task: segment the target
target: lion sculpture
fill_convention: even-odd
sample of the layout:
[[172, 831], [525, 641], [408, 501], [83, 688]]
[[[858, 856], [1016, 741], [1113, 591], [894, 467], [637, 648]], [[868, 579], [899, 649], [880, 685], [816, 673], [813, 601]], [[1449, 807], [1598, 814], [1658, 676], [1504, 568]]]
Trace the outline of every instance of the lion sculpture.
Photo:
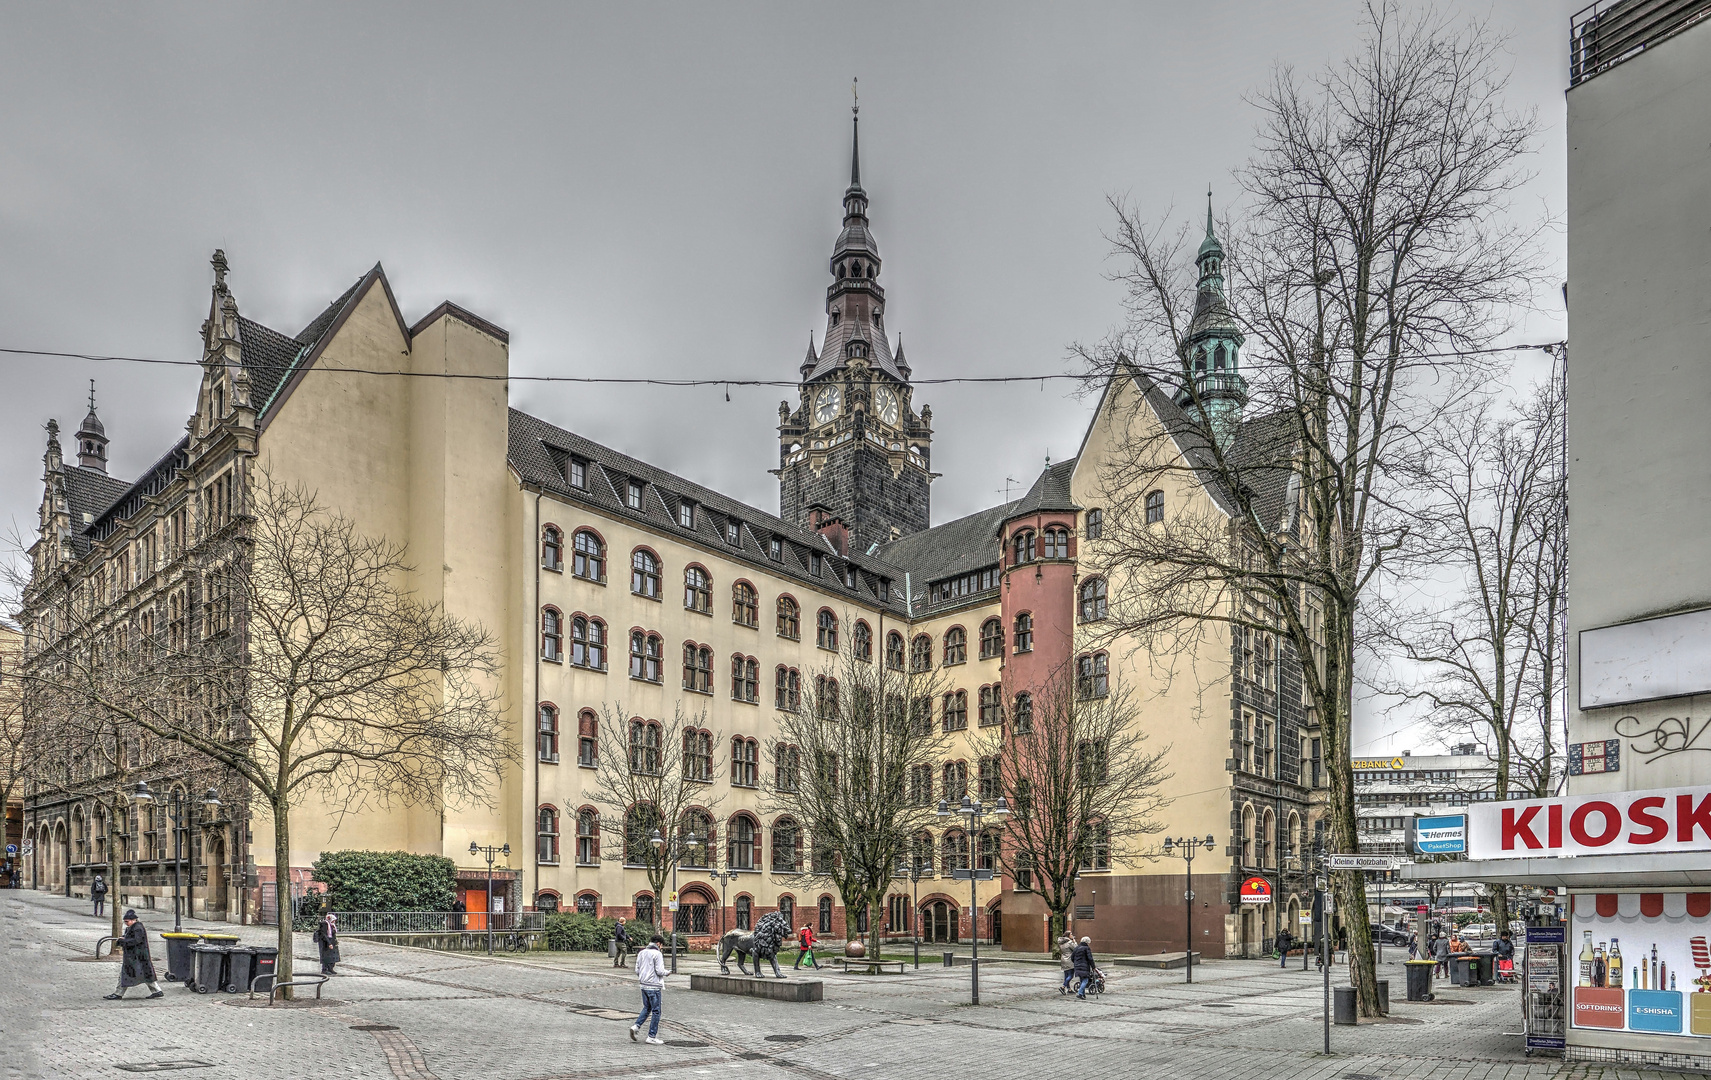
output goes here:
[[721, 938], [718, 959], [722, 973], [728, 974], [727, 962], [732, 953], [736, 954], [740, 972], [749, 975], [745, 960], [752, 955], [755, 965], [754, 976], [761, 976], [759, 965], [762, 957], [770, 961], [776, 978], [785, 978], [777, 962], [778, 949], [792, 933], [791, 921], [782, 913], [776, 911], [763, 915], [751, 933], [738, 930], [730, 930]]

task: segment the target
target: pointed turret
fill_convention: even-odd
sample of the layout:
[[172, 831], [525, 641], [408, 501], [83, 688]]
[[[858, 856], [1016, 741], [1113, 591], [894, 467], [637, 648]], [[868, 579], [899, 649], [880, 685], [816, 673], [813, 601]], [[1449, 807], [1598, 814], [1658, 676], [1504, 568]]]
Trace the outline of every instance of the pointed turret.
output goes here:
[[76, 434], [79, 467], [91, 469], [105, 474], [107, 470], [107, 452], [108, 442], [103, 425], [97, 414], [95, 395], [95, 383], [93, 378], [90, 382], [89, 409]]
[[809, 338], [806, 355], [801, 367], [801, 375], [805, 380], [811, 374], [818, 362], [818, 358], [814, 344], [814, 338], [811, 331]]
[[1239, 350], [1244, 340], [1225, 297], [1222, 267], [1225, 253], [1216, 233], [1209, 187], [1206, 232], [1196, 256], [1198, 276], [1194, 313], [1182, 346], [1191, 370], [1191, 385], [1185, 384], [1175, 398], [1193, 417], [1204, 412], [1215, 437], [1226, 445], [1240, 421], [1247, 398], [1245, 380], [1239, 372]]
[[899, 372], [906, 381], [911, 376], [911, 369], [905, 357], [902, 338], [900, 333], [897, 339], [897, 345], [894, 355], [894, 362]]

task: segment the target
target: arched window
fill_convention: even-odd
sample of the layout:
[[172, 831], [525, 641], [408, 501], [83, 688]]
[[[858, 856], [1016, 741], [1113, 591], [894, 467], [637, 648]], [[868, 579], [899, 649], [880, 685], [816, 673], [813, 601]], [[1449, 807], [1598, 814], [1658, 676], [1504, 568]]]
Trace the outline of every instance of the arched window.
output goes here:
[[964, 796], [968, 794], [967, 780], [968, 776], [966, 761], [946, 762], [942, 767], [942, 798], [953, 805], [959, 803]]
[[817, 614], [817, 638], [816, 643], [818, 648], [835, 651], [838, 647], [838, 620], [834, 613], [828, 609], [823, 608]]
[[711, 614], [711, 579], [705, 570], [698, 566], [691, 566], [685, 570], [685, 595], [684, 604], [686, 609], [705, 614]]
[[780, 596], [776, 606], [776, 632], [779, 637], [794, 640], [800, 640], [800, 612], [795, 600], [787, 596]]
[[734, 786], [747, 787], [758, 787], [758, 743], [755, 739], [738, 736], [733, 738], [731, 746], [731, 782]]
[[1032, 652], [1033, 638], [1033, 620], [1030, 613], [1021, 613], [1015, 618], [1015, 623], [1013, 651], [1017, 654]]
[[1002, 794], [1000, 778], [1000, 762], [996, 756], [987, 756], [979, 759], [977, 766], [977, 780], [976, 795], [984, 804], [993, 802]]
[[686, 779], [702, 782], [710, 782], [712, 778], [712, 735], [709, 731], [691, 728], [684, 731], [683, 738], [682, 771]]
[[1016, 694], [1013, 711], [1012, 733], [1020, 735], [1031, 733], [1032, 709], [1031, 693], [1024, 692]]
[[1108, 870], [1110, 866], [1110, 852], [1109, 829], [1105, 821], [1097, 819], [1088, 823], [1080, 861], [1080, 870]]
[[659, 635], [646, 633], [638, 630], [631, 633], [630, 662], [630, 677], [656, 683], [663, 682], [663, 640]]
[[[738, 896], [735, 902], [735, 919], [736, 929], [746, 931], [751, 930], [752, 916], [752, 900], [748, 895]], [[730, 865], [735, 866], [735, 862]]]
[[822, 674], [815, 677], [815, 700], [816, 714], [819, 718], [829, 720], [837, 718], [840, 714], [839, 684], [836, 678]]
[[733, 586], [733, 622], [738, 625], [754, 628], [758, 626], [758, 607], [756, 591], [748, 582], [740, 581]]
[[644, 549], [637, 549], [632, 556], [632, 566], [631, 585], [632, 593], [650, 599], [657, 600], [661, 599], [661, 587], [660, 564], [656, 556]]
[[598, 738], [598, 718], [592, 710], [582, 710], [578, 716], [578, 765], [595, 768], [598, 764], [597, 742]]
[[979, 724], [984, 727], [997, 725], [1003, 723], [1003, 688], [999, 683], [980, 687], [978, 694]]
[[1067, 559], [1069, 555], [1069, 533], [1061, 527], [1053, 527], [1045, 530], [1043, 540], [1042, 557], [1048, 559]]
[[979, 840], [978, 869], [991, 872], [996, 870], [1000, 848], [1000, 830], [988, 828], [980, 833]]
[[711, 864], [711, 850], [716, 845], [717, 837], [712, 817], [704, 811], [690, 810], [683, 815], [681, 830], [685, 843], [682, 859], [682, 865], [695, 868], [708, 868]]
[[1079, 589], [1079, 613], [1082, 622], [1102, 621], [1107, 615], [1107, 587], [1105, 579], [1101, 577], [1093, 577], [1082, 583]]
[[953, 627], [947, 631], [944, 638], [943, 655], [943, 662], [945, 666], [966, 663], [966, 631], [960, 627]]
[[559, 912], [560, 897], [556, 894], [549, 891], [543, 891], [537, 894], [535, 907], [538, 911], [549, 914]]
[[660, 816], [653, 806], [646, 804], [638, 804], [626, 812], [624, 830], [624, 862], [626, 866], [648, 866], [652, 860], [654, 851], [650, 841], [656, 831], [662, 831]]
[[1108, 654], [1101, 652], [1079, 656], [1077, 663], [1077, 695], [1084, 699], [1101, 698], [1108, 696]]
[[749, 703], [756, 703], [758, 699], [758, 663], [755, 658], [739, 655], [732, 656], [732, 698], [737, 701]]
[[555, 661], [562, 661], [562, 636], [563, 624], [561, 612], [551, 607], [542, 609], [541, 624], [541, 655], [544, 660]]
[[712, 694], [713, 649], [691, 642], [686, 642], [683, 648], [683, 688], [694, 692]]
[[987, 620], [982, 624], [980, 642], [980, 658], [984, 660], [1000, 657], [1003, 653], [1004, 636], [1001, 621], [995, 617]]
[[1213, 367], [1214, 371], [1224, 371], [1226, 364], [1226, 348], [1223, 343], [1219, 343], [1214, 351], [1213, 360]]
[[1246, 867], [1255, 866], [1255, 845], [1256, 816], [1252, 804], [1244, 804], [1240, 818], [1241, 840], [1241, 866]]
[[903, 636], [898, 631], [892, 631], [887, 634], [886, 645], [886, 664], [889, 669], [896, 671], [903, 671], [905, 666], [905, 646]]
[[910, 671], [915, 672], [928, 672], [932, 667], [933, 645], [930, 636], [921, 633], [912, 640], [910, 650]]
[[575, 904], [577, 913], [595, 917], [598, 911], [598, 894], [584, 893], [576, 897]]
[[630, 770], [633, 774], [655, 776], [660, 775], [662, 770], [661, 741], [662, 729], [660, 723], [635, 717], [630, 723], [630, 737], [629, 758]]
[[798, 790], [800, 779], [800, 749], [792, 744], [777, 744], [774, 751], [775, 761], [775, 785], [780, 791], [793, 792]]
[[562, 561], [563, 545], [562, 534], [558, 527], [549, 524], [542, 529], [542, 568], [562, 572]]
[[656, 915], [654, 907], [654, 897], [647, 893], [636, 894], [633, 899], [636, 922], [649, 926], [654, 924]]
[[600, 620], [577, 616], [571, 620], [571, 661], [573, 665], [602, 670], [606, 669], [606, 627]]
[[559, 760], [558, 729], [558, 713], [556, 708], [549, 704], [541, 704], [538, 709], [537, 752], [539, 761], [555, 763]]
[[911, 843], [911, 860], [913, 872], [918, 875], [932, 875], [936, 864], [933, 838], [931, 833], [924, 830], [915, 834]]
[[572, 572], [574, 576], [594, 581], [605, 581], [605, 545], [593, 531], [584, 529], [576, 532], [573, 536]]
[[1036, 558], [1036, 534], [1030, 530], [1024, 530], [1014, 535], [1012, 542], [1013, 563], [1020, 564], [1032, 561]]
[[727, 839], [727, 867], [736, 870], [751, 870], [756, 868], [756, 827], [752, 818], [744, 814], [736, 814], [731, 819]]
[[1203, 347], [1195, 352], [1193, 367], [1196, 374], [1200, 374], [1206, 372], [1206, 353]]
[[1268, 808], [1263, 814], [1258, 835], [1259, 850], [1258, 854], [1259, 858], [1258, 865], [1265, 867], [1275, 867], [1275, 846], [1276, 820], [1274, 812]]
[[1106, 739], [1085, 739], [1076, 745], [1076, 776], [1079, 783], [1086, 786], [1094, 786], [1106, 783], [1108, 779], [1108, 744]]
[[794, 900], [792, 896], [786, 894], [778, 897], [778, 911], [784, 915], [786, 921], [791, 927], [795, 927]]
[[790, 712], [800, 711], [800, 673], [795, 669], [780, 665], [775, 671], [775, 708]]
[[1302, 851], [1302, 839], [1301, 820], [1298, 814], [1292, 811], [1289, 816], [1284, 842], [1286, 846], [1280, 854], [1285, 858], [1297, 857]]
[[966, 730], [967, 724], [967, 691], [959, 689], [945, 694], [943, 700], [943, 731], [947, 732]]
[[543, 806], [538, 809], [537, 820], [537, 863], [556, 864], [559, 860], [558, 811], [550, 806]]
[[853, 633], [852, 651], [855, 659], [865, 662], [872, 662], [872, 630], [865, 621], [858, 620], [855, 625]]
[[833, 902], [831, 896], [827, 895], [819, 898], [817, 907], [818, 915], [818, 933], [822, 935], [829, 935], [832, 931]]
[[942, 863], [944, 871], [948, 873], [968, 869], [969, 854], [966, 834], [959, 830], [946, 831], [941, 841]]
[[1164, 496], [1162, 491], [1156, 490], [1145, 495], [1145, 522], [1149, 524], [1162, 522], [1164, 514]]
[[771, 869], [775, 872], [794, 872], [799, 869], [801, 861], [801, 833], [794, 819], [784, 816], [776, 821], [772, 830]]

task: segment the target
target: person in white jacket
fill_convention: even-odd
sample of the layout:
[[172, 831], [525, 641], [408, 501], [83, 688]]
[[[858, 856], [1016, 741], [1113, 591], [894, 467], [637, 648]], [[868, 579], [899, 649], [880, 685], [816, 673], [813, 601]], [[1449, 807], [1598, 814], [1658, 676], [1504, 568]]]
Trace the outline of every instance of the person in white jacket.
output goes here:
[[645, 1042], [655, 1045], [663, 1045], [663, 1040], [657, 1037], [661, 1017], [663, 981], [668, 973], [661, 949], [663, 938], [658, 934], [654, 934], [647, 946], [637, 953], [635, 968], [643, 999], [643, 1007], [630, 1031], [632, 1042], [637, 1040], [643, 1023], [652, 1019]]

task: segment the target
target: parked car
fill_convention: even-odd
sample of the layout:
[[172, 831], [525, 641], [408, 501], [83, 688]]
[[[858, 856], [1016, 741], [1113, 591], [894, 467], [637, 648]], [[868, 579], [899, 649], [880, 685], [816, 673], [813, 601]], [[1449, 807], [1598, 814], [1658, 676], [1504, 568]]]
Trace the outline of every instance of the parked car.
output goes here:
[[1406, 946], [1411, 936], [1408, 932], [1386, 924], [1380, 923], [1372, 926], [1372, 935], [1375, 943], [1393, 946]]

